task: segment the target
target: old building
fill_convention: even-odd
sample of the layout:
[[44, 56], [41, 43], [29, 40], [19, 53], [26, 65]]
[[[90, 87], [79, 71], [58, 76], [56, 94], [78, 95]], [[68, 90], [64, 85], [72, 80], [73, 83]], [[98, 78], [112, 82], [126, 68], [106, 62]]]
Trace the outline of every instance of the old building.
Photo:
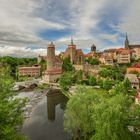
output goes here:
[[126, 34], [125, 45], [125, 49], [134, 50], [135, 52], [135, 59], [139, 59], [140, 57], [140, 45], [130, 45], [129, 42], [127, 35]]
[[136, 89], [139, 89], [139, 81], [136, 74], [126, 74], [125, 77], [126, 80], [127, 78], [130, 82], [132, 87]]
[[130, 63], [131, 59], [131, 54], [130, 50], [122, 48], [118, 49], [117, 49], [116, 53], [117, 57], [117, 63], [120, 64], [125, 64]]
[[102, 64], [109, 65], [113, 65], [113, 57], [109, 55], [101, 55], [99, 58], [100, 63]]
[[91, 47], [91, 52], [96, 52], [96, 46], [93, 44]]
[[134, 48], [133, 51], [133, 56], [136, 60], [139, 59], [140, 59], [140, 47], [138, 48]]
[[115, 60], [117, 59], [117, 54], [116, 56], [117, 49], [106, 49], [106, 51], [105, 49], [103, 53], [106, 57], [106, 55], [112, 57], [114, 61]]
[[48, 45], [47, 50], [47, 68], [45, 72], [44, 78], [44, 82], [45, 81], [50, 83], [57, 82], [60, 77], [62, 73], [62, 63], [60, 59], [58, 58], [60, 57], [56, 57], [55, 54], [55, 46], [52, 41], [51, 44]]
[[40, 71], [41, 67], [38, 65], [33, 65], [35, 66], [27, 67], [18, 67], [18, 72], [19, 76], [25, 76], [38, 77], [40, 76]]
[[71, 43], [72, 44], [68, 45], [68, 47], [64, 53], [60, 53], [63, 55], [63, 58], [69, 58], [72, 64], [83, 64], [84, 60], [84, 55], [81, 49], [76, 49], [76, 45], [73, 43], [73, 39], [71, 39]]
[[132, 65], [132, 66], [127, 68], [127, 73], [139, 73], [140, 75], [140, 63], [139, 63]]
[[84, 55], [85, 59], [93, 58], [97, 58], [97, 54], [93, 51], [92, 52], [88, 52], [90, 53]]

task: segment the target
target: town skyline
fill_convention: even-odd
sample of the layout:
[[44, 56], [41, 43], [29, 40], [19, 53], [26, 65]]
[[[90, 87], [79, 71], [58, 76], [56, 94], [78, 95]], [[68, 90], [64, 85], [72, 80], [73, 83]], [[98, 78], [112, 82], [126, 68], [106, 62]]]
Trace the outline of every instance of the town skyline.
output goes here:
[[36, 56], [40, 54], [45, 55], [45, 51], [48, 43], [53, 41], [56, 46], [57, 54], [65, 50], [70, 41], [71, 34], [73, 36], [75, 44], [76, 44], [78, 48], [84, 49], [85, 53], [89, 51], [92, 44], [96, 45], [98, 50], [103, 50], [109, 48], [120, 48], [124, 46], [124, 42], [126, 33], [128, 34], [128, 37], [131, 44], [140, 44], [140, 34], [139, 21], [140, 15], [136, 14], [140, 12], [139, 5], [140, 4], [139, 0], [132, 1], [130, 0], [119, 0], [114, 5], [114, 1], [110, 0], [101, 0], [97, 1], [93, 0], [84, 0], [81, 4], [80, 0], [75, 0], [69, 1], [61, 0], [57, 1], [51, 0], [24, 0], [24, 2], [12, 0], [9, 1], [5, 0], [1, 0], [0, 11], [0, 17], [1, 21], [0, 26], [0, 56], [4, 55], [8, 55], [18, 57], [24, 56], [22, 57]]

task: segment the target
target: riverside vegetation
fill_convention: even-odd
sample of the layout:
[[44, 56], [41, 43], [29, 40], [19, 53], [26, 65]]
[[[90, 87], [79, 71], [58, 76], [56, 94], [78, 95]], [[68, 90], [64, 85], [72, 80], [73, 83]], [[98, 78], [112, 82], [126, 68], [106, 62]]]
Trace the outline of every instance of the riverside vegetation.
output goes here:
[[[76, 71], [71, 71], [71, 65], [69, 64], [70, 68], [66, 67], [66, 69], [64, 73], [61, 77], [59, 81], [60, 86], [62, 91], [65, 95], [69, 97], [69, 100], [67, 104], [64, 116], [64, 126], [65, 130], [71, 135], [73, 140], [132, 140], [140, 140], [140, 105], [136, 104], [135, 103], [134, 97], [136, 93], [136, 90], [132, 88], [130, 83], [128, 79], [124, 80], [124, 74], [125, 72], [123, 67], [115, 66], [108, 66], [99, 71], [98, 77], [95, 77], [88, 75], [86, 80], [82, 80], [82, 71], [74, 72]], [[76, 86], [75, 94], [71, 97], [69, 90], [72, 86]], [[101, 87], [99, 89], [95, 88], [97, 86]]]

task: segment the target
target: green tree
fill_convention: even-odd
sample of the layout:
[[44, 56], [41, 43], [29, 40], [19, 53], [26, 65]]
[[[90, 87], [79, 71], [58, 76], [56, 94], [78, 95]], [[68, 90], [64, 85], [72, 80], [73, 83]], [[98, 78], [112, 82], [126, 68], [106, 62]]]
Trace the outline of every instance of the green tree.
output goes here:
[[75, 95], [68, 101], [64, 116], [64, 124], [65, 130], [71, 134], [74, 139], [74, 140], [78, 139], [79, 140], [88, 140], [92, 137], [91, 136], [95, 134], [95, 129], [94, 122], [91, 116], [94, 112], [93, 105], [99, 102], [100, 102], [100, 97], [103, 98], [100, 95], [100, 91], [96, 91], [94, 90], [88, 89], [85, 87], [79, 87], [77, 90]]
[[113, 85], [113, 81], [110, 79], [109, 78], [105, 79], [101, 80], [101, 78], [98, 82], [99, 87], [100, 85], [100, 88], [107, 90], [111, 89]]
[[89, 64], [94, 65], [99, 65], [99, 60], [97, 58], [93, 58], [89, 60]]
[[110, 79], [122, 81], [124, 79], [124, 75], [122, 73], [123, 70], [119, 68], [121, 67], [116, 66], [111, 66], [104, 68], [99, 71], [99, 75], [104, 78], [112, 78]]
[[132, 140], [131, 134], [129, 130], [128, 132], [127, 122], [128, 124], [128, 114], [127, 110], [130, 106], [130, 102], [128, 98], [128, 97], [123, 94], [118, 94], [108, 99], [110, 100], [105, 100], [99, 104], [96, 104], [94, 108], [94, 114], [92, 114], [93, 119], [95, 123], [95, 135], [92, 136], [91, 140], [124, 140], [124, 138], [127, 140]]
[[74, 74], [73, 72], [73, 82], [79, 84], [81, 84], [83, 77], [83, 73], [80, 69], [78, 72], [77, 70]]
[[72, 71], [73, 69], [73, 67], [71, 63], [69, 58], [65, 58], [63, 61], [63, 62], [62, 66], [63, 70], [67, 72], [68, 71]]
[[109, 77], [111, 75], [110, 71], [106, 69], [103, 69], [99, 71], [99, 75], [104, 78]]
[[40, 60], [42, 61], [38, 64], [41, 66], [41, 76], [43, 73], [43, 71], [44, 73], [47, 67], [47, 62], [44, 60]]
[[73, 83], [73, 74], [70, 72], [66, 72], [64, 73], [63, 73], [59, 80], [59, 83], [62, 90], [66, 91], [70, 90], [69, 89]]
[[6, 66], [10, 67], [11, 71], [10, 70], [10, 74], [13, 78], [17, 78], [16, 75], [17, 77], [16, 71], [17, 73], [17, 67], [21, 65], [31, 66], [37, 63], [37, 59], [35, 58], [18, 58], [7, 56], [3, 56], [5, 57], [0, 57], [0, 63], [2, 66]]
[[89, 85], [94, 86], [97, 84], [96, 78], [92, 76], [90, 76], [88, 80], [89, 81]]
[[23, 111], [23, 107], [25, 106], [25, 100], [18, 99], [14, 99], [14, 96], [17, 94], [12, 91], [13, 85], [13, 81], [9, 75], [9, 70], [2, 68], [0, 70], [0, 140], [21, 140], [25, 139], [20, 133], [20, 127], [22, 123], [23, 119], [23, 115], [22, 114], [24, 110]]
[[[124, 90], [121, 91], [122, 87], [119, 91], [117, 88], [121, 86], [116, 86], [115, 88], [111, 90], [112, 94], [111, 97], [106, 90], [89, 89], [85, 87], [81, 87], [77, 89], [74, 96], [69, 99], [71, 100], [68, 101], [64, 116], [64, 124], [65, 130], [71, 134], [74, 140], [78, 140], [76, 139], [83, 140], [124, 140], [124, 138], [127, 140], [133, 140], [133, 139], [137, 140], [139, 139], [139, 135], [138, 131], [130, 131], [128, 127], [129, 126], [135, 126], [135, 128], [138, 128], [140, 123], [140, 119], [139, 118], [140, 114], [139, 112], [140, 106], [138, 105], [134, 109], [134, 103], [131, 97], [126, 94], [122, 94]], [[125, 87], [123, 83], [121, 85], [125, 90]]]

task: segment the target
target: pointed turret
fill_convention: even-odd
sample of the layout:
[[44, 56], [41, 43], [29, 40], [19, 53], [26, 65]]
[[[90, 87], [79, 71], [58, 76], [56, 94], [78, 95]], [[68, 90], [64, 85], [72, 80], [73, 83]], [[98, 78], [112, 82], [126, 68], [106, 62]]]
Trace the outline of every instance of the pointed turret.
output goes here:
[[71, 45], [74, 45], [73, 38], [72, 36], [71, 39]]
[[125, 46], [126, 49], [129, 49], [129, 42], [128, 37], [126, 32], [126, 35]]

